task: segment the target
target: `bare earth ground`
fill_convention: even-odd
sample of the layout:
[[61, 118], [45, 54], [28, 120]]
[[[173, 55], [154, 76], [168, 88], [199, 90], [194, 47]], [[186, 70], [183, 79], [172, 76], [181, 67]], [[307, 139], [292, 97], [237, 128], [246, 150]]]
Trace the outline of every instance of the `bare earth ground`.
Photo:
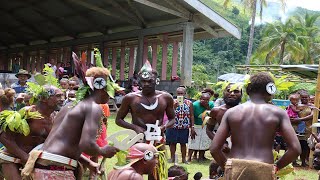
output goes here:
[[[198, 172], [202, 172], [203, 176], [202, 178], [208, 178], [209, 176], [209, 166], [210, 162], [201, 162], [201, 163], [194, 161], [191, 163], [187, 165], [185, 165], [181, 163], [181, 158], [180, 147], [181, 146], [177, 145], [177, 153], [179, 156], [179, 165], [183, 166], [187, 169], [190, 174], [189, 175], [189, 179], [192, 180], [195, 173]], [[317, 180], [318, 178], [317, 171], [312, 169], [306, 168], [296, 168], [295, 171], [295, 175], [289, 175], [284, 179], [287, 180]], [[108, 126], [107, 131], [108, 135], [112, 134], [113, 133], [122, 129], [122, 128], [116, 125], [114, 119], [115, 121], [115, 113], [111, 113], [111, 117], [108, 120]], [[107, 159], [106, 164], [106, 169], [108, 173], [112, 168], [112, 167], [116, 162], [116, 158], [110, 158], [112, 159]], [[208, 151], [206, 153], [206, 157], [210, 159], [213, 159]], [[126, 119], [127, 121], [131, 121], [131, 117], [129, 114]], [[167, 151], [169, 154], [169, 148], [167, 145]], [[169, 164], [169, 168], [172, 165], [174, 164]], [[85, 177], [87, 177], [87, 173], [86, 172]], [[146, 177], [145, 175], [145, 179], [147, 179]], [[298, 163], [300, 163], [299, 160]]]

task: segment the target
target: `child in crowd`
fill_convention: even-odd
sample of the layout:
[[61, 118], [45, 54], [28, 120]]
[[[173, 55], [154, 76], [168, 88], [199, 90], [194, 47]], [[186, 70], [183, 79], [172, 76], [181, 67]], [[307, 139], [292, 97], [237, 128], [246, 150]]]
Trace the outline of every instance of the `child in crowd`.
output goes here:
[[62, 90], [64, 91], [68, 89], [69, 87], [69, 83], [68, 79], [64, 78], [63, 77], [60, 81], [60, 85]]
[[184, 167], [176, 165], [171, 166], [168, 170], [168, 180], [188, 180], [188, 173]]
[[[291, 103], [288, 107], [287, 109], [287, 113], [290, 119], [297, 118], [298, 118], [298, 113], [301, 111], [298, 108], [299, 103], [300, 99], [300, 95], [298, 94], [293, 94], [289, 96], [289, 99]], [[297, 126], [293, 125], [295, 128], [297, 134], [299, 135], [303, 135], [305, 134], [305, 130], [306, 126], [304, 121], [301, 121]]]
[[74, 102], [76, 99], [76, 91], [74, 90], [70, 90], [68, 93], [68, 95], [65, 101], [64, 100], [64, 105], [69, 104], [67, 103]]
[[138, 81], [133, 81], [132, 86], [132, 92], [135, 92], [140, 91], [140, 87], [139, 86]]
[[209, 166], [209, 179], [218, 180], [222, 179], [222, 178], [224, 174], [222, 170], [217, 163], [213, 160], [213, 162], [212, 160]]

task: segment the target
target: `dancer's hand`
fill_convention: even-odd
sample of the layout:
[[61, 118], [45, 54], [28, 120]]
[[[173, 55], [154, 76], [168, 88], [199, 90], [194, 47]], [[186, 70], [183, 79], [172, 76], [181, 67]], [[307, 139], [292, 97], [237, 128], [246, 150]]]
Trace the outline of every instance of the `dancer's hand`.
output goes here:
[[143, 128], [139, 126], [135, 126], [135, 128], [133, 129], [137, 134], [142, 133], [144, 133], [146, 130]]
[[88, 169], [92, 172], [93, 172], [94, 175], [101, 174], [100, 169], [100, 164], [96, 163], [97, 162], [90, 161], [88, 167]]
[[103, 156], [107, 158], [110, 158], [114, 156], [119, 150], [118, 148], [111, 146], [107, 145], [102, 148], [102, 153], [103, 151], [102, 156]]

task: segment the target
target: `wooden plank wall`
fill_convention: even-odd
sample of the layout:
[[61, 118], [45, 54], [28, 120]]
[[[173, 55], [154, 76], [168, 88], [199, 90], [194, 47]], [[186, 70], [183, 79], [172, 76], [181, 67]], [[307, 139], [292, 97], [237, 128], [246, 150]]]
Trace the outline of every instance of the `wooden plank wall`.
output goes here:
[[[80, 59], [82, 52], [87, 53], [87, 66], [90, 67], [92, 58], [91, 53], [94, 47], [99, 47], [95, 44], [87, 44], [70, 47], [66, 47], [47, 49], [39, 49], [35, 51], [7, 54], [3, 52], [0, 53], [0, 70], [11, 70], [12, 63], [16, 61], [20, 64], [20, 69], [24, 69], [30, 72], [41, 72], [44, 66], [44, 64], [50, 62], [56, 64], [60, 62], [65, 64], [70, 61], [73, 66], [71, 54], [73, 49]], [[111, 71], [112, 76], [119, 80], [126, 80], [133, 75], [137, 46], [133, 45], [127, 45], [123, 42], [120, 46], [108, 47], [106, 42], [101, 53], [104, 53], [104, 57], [103, 62], [105, 67], [109, 67]], [[161, 77], [161, 80], [167, 80], [167, 63], [168, 47], [171, 43], [173, 47], [172, 58], [172, 76], [177, 76], [178, 66], [178, 48], [179, 50], [178, 42], [168, 42], [168, 36], [164, 34], [161, 42], [157, 42], [153, 41], [149, 42], [147, 38], [144, 38], [143, 62], [149, 60], [153, 68], [157, 69], [158, 52], [162, 54], [161, 61], [161, 72], [158, 73]], [[129, 71], [125, 72], [125, 67], [129, 67]], [[162, 53], [157, 51], [162, 48]]]

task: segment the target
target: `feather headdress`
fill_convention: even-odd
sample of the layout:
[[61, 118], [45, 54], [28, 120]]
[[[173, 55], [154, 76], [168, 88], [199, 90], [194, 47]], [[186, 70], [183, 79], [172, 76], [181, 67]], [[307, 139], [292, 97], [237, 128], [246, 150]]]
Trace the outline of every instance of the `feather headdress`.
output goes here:
[[[73, 51], [73, 57], [75, 68], [77, 74], [83, 82], [84, 86], [79, 89], [76, 96], [77, 100], [73, 103], [76, 104], [86, 97], [85, 96], [89, 93], [94, 89], [92, 85], [94, 77], [86, 77], [86, 73], [87, 69], [86, 64], [86, 55], [82, 54], [82, 57], [80, 61], [78, 57], [77, 56]], [[111, 74], [109, 74], [109, 78], [104, 80], [106, 80], [106, 91], [111, 98], [114, 98], [115, 92], [123, 89], [117, 84], [115, 82], [111, 76]], [[96, 66], [101, 68], [105, 68], [102, 61], [101, 54], [98, 48], [94, 48], [94, 55], [96, 62]]]

